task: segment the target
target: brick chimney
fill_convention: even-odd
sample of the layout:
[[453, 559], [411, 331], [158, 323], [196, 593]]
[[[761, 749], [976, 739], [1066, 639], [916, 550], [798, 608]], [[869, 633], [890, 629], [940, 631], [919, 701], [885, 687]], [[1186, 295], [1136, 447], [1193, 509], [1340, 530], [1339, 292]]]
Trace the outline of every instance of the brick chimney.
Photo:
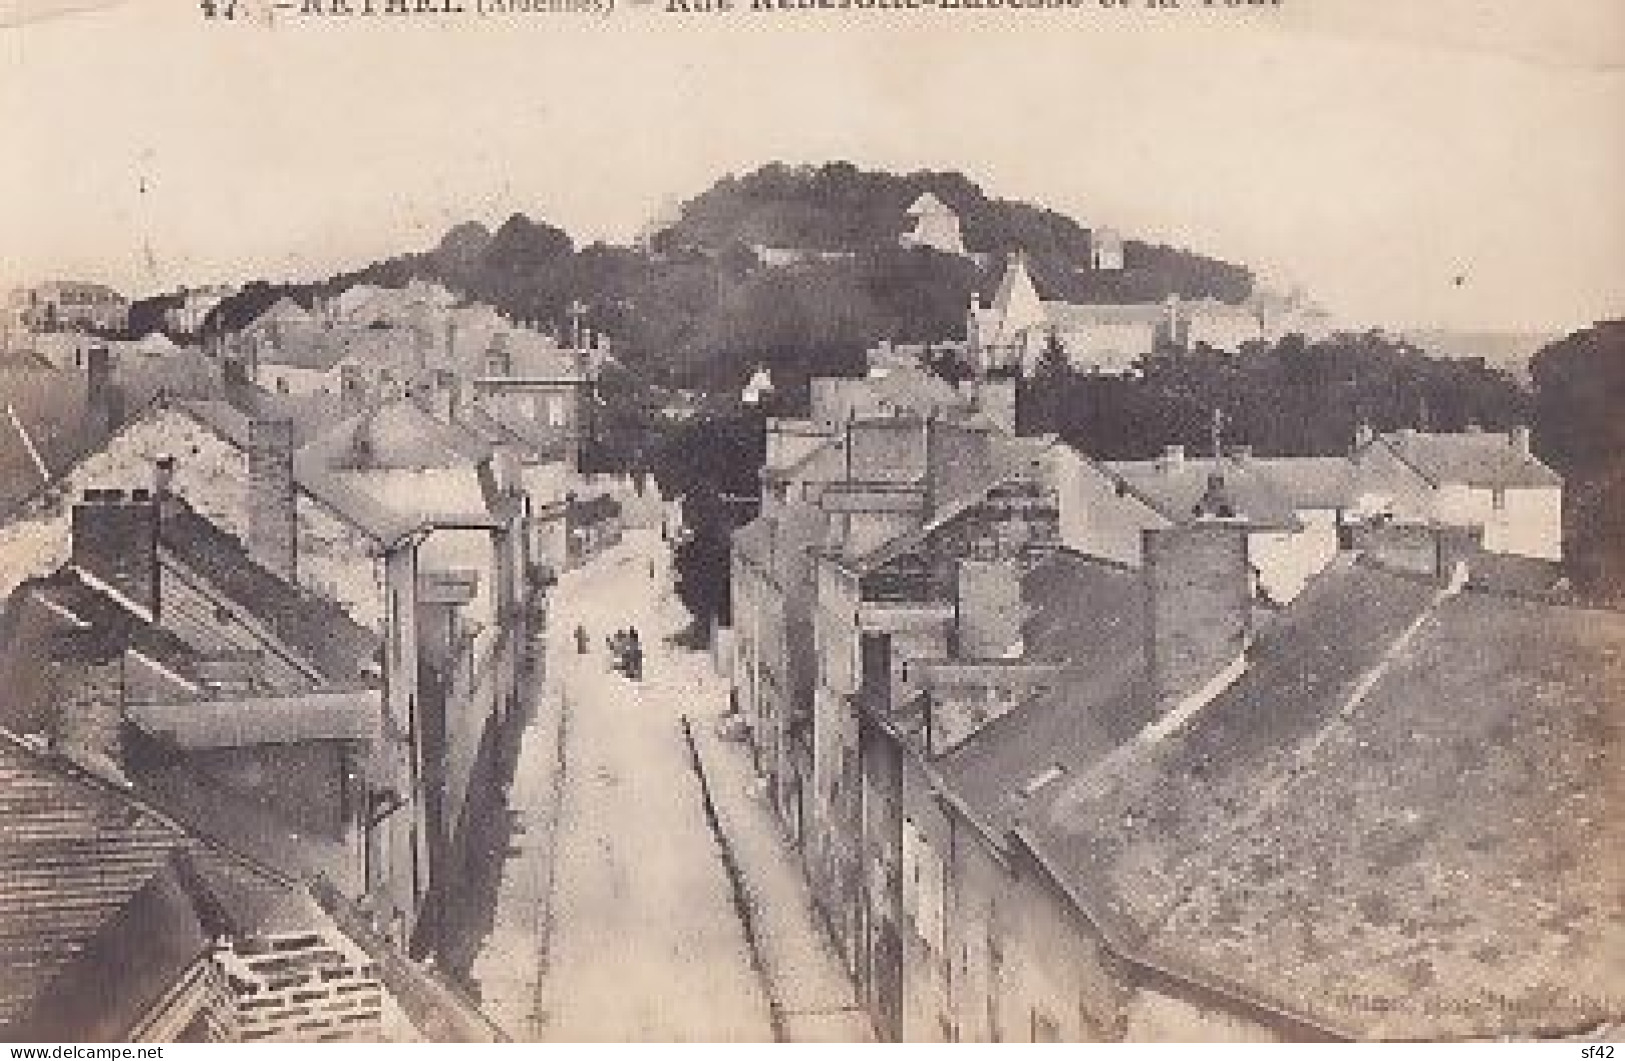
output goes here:
[[117, 426], [121, 413], [119, 397], [113, 378], [113, 363], [111, 351], [105, 344], [97, 344], [90, 347], [86, 354], [86, 426], [94, 435], [109, 431]]
[[1252, 574], [1248, 558], [1247, 525], [1243, 520], [1207, 518], [1169, 528], [1143, 531], [1144, 580], [1147, 609], [1147, 660], [1152, 688], [1159, 701], [1178, 701], [1203, 689], [1240, 658], [1251, 638]]
[[102, 630], [67, 630], [57, 637], [50, 650], [50, 671], [56, 709], [50, 736], [52, 747], [60, 755], [98, 775], [124, 783], [123, 709], [124, 699], [123, 646]]
[[296, 578], [296, 549], [295, 494], [293, 478], [293, 434], [291, 421], [286, 419], [256, 419], [250, 423], [248, 445], [249, 505], [247, 544], [250, 555], [265, 568], [290, 582]]
[[1515, 425], [1509, 433], [1509, 443], [1520, 456], [1530, 456], [1532, 452], [1532, 438], [1530, 426], [1525, 425]]
[[158, 511], [150, 491], [86, 490], [81, 502], [74, 506], [71, 524], [71, 559], [73, 564], [156, 616], [158, 609]]

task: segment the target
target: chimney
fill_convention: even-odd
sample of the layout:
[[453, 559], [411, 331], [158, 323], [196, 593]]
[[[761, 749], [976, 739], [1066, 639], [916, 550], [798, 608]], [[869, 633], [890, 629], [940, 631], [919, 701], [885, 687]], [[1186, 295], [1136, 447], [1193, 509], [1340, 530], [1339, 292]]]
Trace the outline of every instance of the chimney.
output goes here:
[[361, 411], [365, 403], [365, 387], [360, 365], [346, 364], [340, 368], [340, 414], [342, 418], [347, 418]]
[[1185, 451], [1184, 446], [1171, 444], [1165, 446], [1159, 465], [1159, 470], [1166, 472], [1176, 471], [1183, 467], [1185, 460]]
[[127, 785], [124, 774], [123, 717], [124, 696], [123, 647], [106, 629], [90, 628], [62, 632], [50, 647], [50, 674], [56, 712], [51, 729], [52, 750], [92, 773]]
[[155, 617], [158, 611], [158, 508], [146, 490], [130, 496], [119, 490], [86, 490], [82, 502], [73, 507], [71, 531], [71, 559], [73, 564], [108, 585]]
[[1247, 524], [1237, 521], [1202, 519], [1193, 523], [1143, 532], [1144, 581], [1147, 610], [1147, 662], [1151, 687], [1159, 702], [1183, 700], [1207, 687], [1242, 656], [1251, 639], [1252, 574], [1247, 549]]
[[1233, 447], [1231, 452], [1233, 457], [1236, 461], [1244, 463], [1251, 460], [1254, 454], [1252, 445], [1238, 445]]
[[1520, 456], [1532, 456], [1532, 440], [1531, 429], [1526, 425], [1517, 425], [1512, 428], [1508, 435], [1509, 443]]
[[291, 583], [296, 579], [296, 532], [292, 450], [292, 421], [287, 419], [256, 419], [250, 423], [248, 446], [249, 511], [247, 545], [251, 557], [262, 566]]
[[168, 455], [159, 455], [154, 462], [153, 484], [152, 491], [153, 497], [160, 501], [172, 492], [176, 463], [175, 457]]
[[958, 658], [966, 660], [986, 660], [1020, 658], [1023, 653], [1022, 640], [1023, 610], [1020, 565], [1012, 559], [992, 560], [960, 559], [958, 563], [956, 587]]
[[99, 344], [90, 347], [87, 352], [86, 399], [86, 416], [88, 430], [97, 435], [112, 430], [118, 423], [117, 396], [113, 382], [112, 353], [106, 345]]
[[1458, 577], [1469, 575], [1474, 561], [1483, 551], [1483, 526], [1469, 526], [1437, 524], [1432, 529], [1435, 559], [1433, 575], [1440, 585], [1451, 585]]
[[1362, 420], [1356, 425], [1353, 440], [1353, 452], [1359, 453], [1372, 444], [1375, 440], [1375, 433], [1373, 427], [1367, 422]]

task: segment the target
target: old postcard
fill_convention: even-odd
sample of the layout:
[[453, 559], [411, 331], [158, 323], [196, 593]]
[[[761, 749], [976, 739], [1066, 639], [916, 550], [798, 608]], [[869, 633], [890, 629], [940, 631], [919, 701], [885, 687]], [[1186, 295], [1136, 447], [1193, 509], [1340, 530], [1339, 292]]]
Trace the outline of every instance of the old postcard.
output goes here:
[[1600, 1052], [1625, 1029], [1625, 807], [1625, 9], [1605, 0], [0, 0], [0, 1040], [29, 1043], [1570, 1041]]

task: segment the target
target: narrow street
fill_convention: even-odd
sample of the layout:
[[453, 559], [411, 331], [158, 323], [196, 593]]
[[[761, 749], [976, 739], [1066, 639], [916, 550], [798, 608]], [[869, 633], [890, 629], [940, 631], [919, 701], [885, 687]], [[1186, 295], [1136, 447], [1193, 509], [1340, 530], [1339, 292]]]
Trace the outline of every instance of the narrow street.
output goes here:
[[[726, 706], [726, 687], [703, 655], [674, 648], [664, 640], [687, 621], [670, 588], [666, 550], [654, 531], [639, 530], [582, 568], [563, 575], [550, 603], [545, 687], [522, 744], [509, 807], [514, 825], [489, 934], [470, 969], [485, 1011], [515, 1039], [578, 1041], [764, 1041], [779, 1038], [863, 1038], [866, 1025], [850, 1005], [850, 991], [813, 919], [792, 858], [751, 786], [744, 747], [717, 739], [715, 722]], [[646, 653], [644, 680], [632, 682], [610, 668], [605, 637], [627, 625], [637, 627]], [[588, 652], [578, 654], [573, 633], [579, 623], [590, 633]]]

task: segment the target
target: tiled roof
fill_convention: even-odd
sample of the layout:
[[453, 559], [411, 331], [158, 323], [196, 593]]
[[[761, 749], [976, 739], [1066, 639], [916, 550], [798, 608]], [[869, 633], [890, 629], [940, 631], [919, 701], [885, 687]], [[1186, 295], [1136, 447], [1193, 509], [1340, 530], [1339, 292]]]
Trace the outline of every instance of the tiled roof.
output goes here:
[[1382, 435], [1379, 442], [1390, 447], [1396, 455], [1434, 485], [1455, 483], [1487, 488], [1559, 487], [1563, 482], [1558, 475], [1532, 455], [1520, 449], [1507, 434], [1487, 432], [1437, 433], [1403, 430]]
[[1314, 509], [1332, 510], [1350, 507], [1356, 502], [1358, 491], [1358, 467], [1351, 459], [1339, 456], [1294, 456], [1290, 457], [1252, 457], [1240, 459], [1244, 465], [1259, 472], [1274, 484], [1297, 510]]
[[0, 733], [0, 1035], [28, 1041], [46, 1039], [117, 1039], [219, 932], [250, 932], [296, 920], [311, 928], [309, 901], [275, 878], [218, 849], [200, 843], [177, 824], [115, 788]]
[[1132, 952], [1357, 1038], [1475, 1038], [1576, 1031], [1625, 1016], [1619, 965], [1622, 909], [1616, 870], [1623, 835], [1616, 814], [1622, 708], [1615, 692], [1625, 681], [1625, 617], [1464, 592], [1457, 594], [1361, 563], [1342, 563], [1317, 579], [1259, 635], [1244, 674], [1177, 732], [1098, 771], [1060, 783], [1044, 809], [1022, 823], [1022, 834], [1062, 884]]
[[377, 636], [354, 622], [339, 604], [281, 579], [252, 560], [239, 540], [200, 516], [181, 500], [171, 496], [164, 503], [160, 534], [162, 545], [205, 579], [215, 591], [257, 616], [281, 639], [312, 662], [329, 682], [347, 683], [365, 679], [371, 673], [378, 649]]

